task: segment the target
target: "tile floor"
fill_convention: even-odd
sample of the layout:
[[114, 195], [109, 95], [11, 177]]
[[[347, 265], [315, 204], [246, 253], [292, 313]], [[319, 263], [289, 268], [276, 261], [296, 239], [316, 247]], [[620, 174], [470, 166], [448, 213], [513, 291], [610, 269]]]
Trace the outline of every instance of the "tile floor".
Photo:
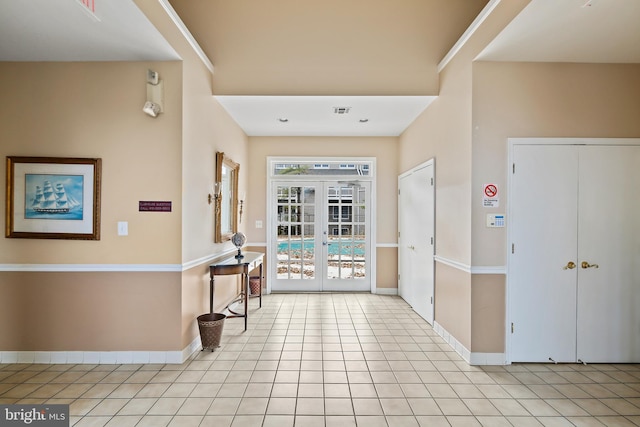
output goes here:
[[640, 365], [519, 364], [508, 366], [470, 367], [420, 318], [398, 297], [363, 294], [280, 294], [264, 296], [263, 308], [257, 309], [257, 300], [251, 300], [249, 331], [243, 332], [243, 319], [225, 320], [222, 347], [213, 352], [199, 352], [183, 365], [0, 365], [0, 403], [69, 403], [73, 426], [111, 426], [316, 427], [364, 427], [513, 426], [640, 426]]

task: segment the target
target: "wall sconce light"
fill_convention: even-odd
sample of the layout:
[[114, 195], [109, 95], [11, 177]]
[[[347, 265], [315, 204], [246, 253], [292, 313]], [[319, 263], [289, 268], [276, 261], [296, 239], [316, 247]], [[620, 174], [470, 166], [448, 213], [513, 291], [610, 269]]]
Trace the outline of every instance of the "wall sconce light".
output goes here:
[[143, 107], [143, 112], [152, 117], [157, 117], [163, 110], [163, 81], [159, 80], [159, 76], [158, 73], [152, 70], [147, 70], [147, 100]]
[[243, 208], [245, 196], [243, 193], [241, 200], [240, 198], [239, 203], [239, 221], [241, 224], [242, 220]]
[[215, 182], [213, 185], [213, 194], [209, 193], [208, 196], [208, 203], [210, 204], [215, 201], [215, 205], [216, 213], [219, 212], [220, 208], [221, 196], [222, 186], [220, 182]]

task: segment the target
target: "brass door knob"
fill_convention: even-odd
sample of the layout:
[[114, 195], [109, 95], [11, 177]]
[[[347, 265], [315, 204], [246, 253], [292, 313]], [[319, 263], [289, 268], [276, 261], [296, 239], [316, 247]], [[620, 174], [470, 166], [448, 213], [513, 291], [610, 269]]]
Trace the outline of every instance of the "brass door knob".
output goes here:
[[590, 264], [586, 261], [584, 261], [581, 263], [581, 267], [584, 269], [593, 268], [598, 268], [600, 267], [596, 264]]
[[576, 264], [574, 262], [570, 261], [571, 262], [568, 262], [566, 266], [563, 267], [564, 270], [571, 269], [572, 269], [576, 268]]

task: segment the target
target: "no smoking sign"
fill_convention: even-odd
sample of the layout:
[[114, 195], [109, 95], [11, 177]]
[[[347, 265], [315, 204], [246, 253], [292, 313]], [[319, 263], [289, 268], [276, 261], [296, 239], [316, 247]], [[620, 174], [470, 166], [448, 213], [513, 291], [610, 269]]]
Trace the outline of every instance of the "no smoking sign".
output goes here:
[[499, 207], [499, 203], [498, 186], [495, 184], [485, 184], [483, 187], [483, 207]]

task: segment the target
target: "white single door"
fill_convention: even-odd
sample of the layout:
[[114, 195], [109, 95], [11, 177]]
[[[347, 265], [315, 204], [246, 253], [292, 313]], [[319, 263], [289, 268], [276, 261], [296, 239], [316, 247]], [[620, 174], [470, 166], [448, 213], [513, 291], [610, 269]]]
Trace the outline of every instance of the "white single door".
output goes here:
[[582, 146], [580, 150], [580, 173], [578, 268], [577, 359], [589, 363], [636, 363], [640, 361], [640, 196], [640, 146]]
[[428, 161], [425, 165], [413, 170], [399, 178], [399, 270], [400, 274], [399, 285], [399, 293], [412, 307], [419, 315], [432, 324], [434, 319], [434, 230], [435, 219], [434, 168], [433, 161]]
[[370, 182], [310, 181], [299, 182], [289, 180], [272, 182], [272, 206], [276, 211], [271, 213], [272, 241], [276, 246], [269, 268], [273, 273], [270, 277], [272, 291], [367, 291], [371, 289], [371, 266], [369, 262], [371, 249], [370, 228], [371, 205], [370, 201], [371, 187]]
[[513, 149], [514, 168], [511, 183], [511, 241], [509, 245], [509, 299], [511, 339], [510, 358], [512, 362], [574, 362], [576, 358], [576, 312], [577, 261], [578, 152], [574, 146], [516, 145]]

